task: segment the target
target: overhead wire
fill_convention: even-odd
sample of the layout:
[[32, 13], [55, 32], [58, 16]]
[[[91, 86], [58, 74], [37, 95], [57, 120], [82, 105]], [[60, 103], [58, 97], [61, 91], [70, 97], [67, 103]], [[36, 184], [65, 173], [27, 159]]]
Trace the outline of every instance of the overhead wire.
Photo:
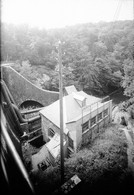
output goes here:
[[118, 3], [113, 17], [113, 22], [111, 26], [111, 31], [115, 30], [114, 29], [115, 20], [116, 22], [118, 20], [121, 9], [122, 5], [124, 0], [118, 0]]
[[124, 0], [119, 0], [117, 6], [116, 10], [115, 11], [114, 18], [113, 16], [113, 21], [119, 20], [118, 19], [120, 12], [123, 1]]

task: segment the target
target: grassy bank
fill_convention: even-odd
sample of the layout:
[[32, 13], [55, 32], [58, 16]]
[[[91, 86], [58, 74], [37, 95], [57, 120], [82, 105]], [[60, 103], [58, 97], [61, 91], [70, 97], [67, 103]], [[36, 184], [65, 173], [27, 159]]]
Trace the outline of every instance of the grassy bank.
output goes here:
[[[128, 166], [127, 157], [127, 144], [125, 136], [123, 132], [119, 130], [117, 125], [111, 125], [104, 129], [104, 133], [100, 134], [94, 141], [92, 144], [87, 145], [83, 148], [76, 154], [72, 155], [71, 159], [66, 159], [65, 164], [65, 181], [69, 180], [76, 173], [82, 181], [82, 185], [78, 190], [78, 192], [84, 193], [86, 190], [92, 194], [97, 194], [98, 192], [109, 193], [111, 192], [114, 193], [121, 191], [125, 191], [129, 184], [129, 190], [132, 186], [132, 181], [131, 174], [127, 167]], [[60, 165], [55, 167], [50, 167], [47, 171], [43, 172], [34, 173], [33, 178], [34, 182], [39, 182], [38, 187], [39, 192], [46, 192], [46, 189], [48, 194], [60, 186]]]

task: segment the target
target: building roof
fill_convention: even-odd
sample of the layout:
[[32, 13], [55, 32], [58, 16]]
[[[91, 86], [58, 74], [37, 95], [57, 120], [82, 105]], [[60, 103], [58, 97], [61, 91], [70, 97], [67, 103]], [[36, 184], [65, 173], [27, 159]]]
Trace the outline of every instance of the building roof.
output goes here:
[[[66, 126], [65, 124], [71, 121], [72, 121], [80, 116], [82, 116], [82, 109], [78, 102], [77, 101], [74, 97], [74, 92], [68, 95], [63, 97], [63, 112], [64, 128], [64, 130]], [[60, 106], [59, 101], [60, 100], [56, 101], [50, 105], [44, 108], [40, 111], [40, 114], [47, 118], [49, 120], [53, 123], [58, 127], [60, 128]], [[86, 98], [86, 105], [90, 105], [102, 99], [89, 95], [82, 91], [77, 92], [75, 92], [75, 96], [80, 97], [81, 97], [81, 101], [82, 100]], [[88, 112], [90, 112], [89, 110], [88, 108]]]
[[[39, 163], [43, 162], [44, 160], [45, 162], [48, 166], [48, 162], [49, 160], [52, 164], [50, 154], [56, 159], [60, 153], [60, 137], [58, 133], [56, 133], [52, 139], [44, 145], [42, 147], [39, 152], [33, 155], [32, 155], [31, 159], [32, 157], [32, 163], [33, 169], [35, 169], [36, 170]], [[66, 143], [65, 138], [64, 140], [64, 146]]]
[[78, 94], [73, 92], [72, 95], [73, 93], [73, 98], [79, 101], [83, 101], [87, 98], [85, 96], [79, 95]]
[[[52, 139], [48, 142], [45, 144], [48, 149], [48, 150], [55, 159], [60, 153], [60, 136], [57, 132]], [[66, 142], [64, 139], [64, 144], [65, 146]]]
[[69, 86], [65, 87], [65, 91], [66, 91], [68, 95], [72, 93], [73, 92], [77, 92], [77, 91], [74, 85]]

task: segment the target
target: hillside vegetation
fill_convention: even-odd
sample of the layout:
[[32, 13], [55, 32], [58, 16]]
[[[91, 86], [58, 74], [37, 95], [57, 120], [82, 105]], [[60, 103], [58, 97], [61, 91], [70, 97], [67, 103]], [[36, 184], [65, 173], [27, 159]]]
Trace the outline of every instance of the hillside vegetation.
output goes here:
[[[112, 23], [114, 22], [107, 23], [103, 22], [95, 24], [82, 24], [64, 28], [60, 29], [47, 30], [43, 29], [41, 30], [37, 28], [32, 28], [26, 25], [22, 25], [18, 26], [6, 24], [2, 24], [2, 61], [10, 61], [22, 63], [23, 61], [28, 60], [31, 65], [39, 66], [43, 65], [45, 70], [46, 69], [52, 70], [49, 71], [51, 78], [48, 83], [41, 83], [42, 86], [51, 90], [53, 88], [58, 90], [58, 74], [55, 70], [57, 66], [57, 50], [56, 46], [59, 39], [62, 41], [62, 60], [64, 72], [64, 85], [75, 84], [77, 88], [82, 88], [92, 93], [103, 94], [110, 92], [120, 87], [120, 81], [122, 81], [122, 76], [125, 80], [125, 75], [129, 73], [132, 65], [133, 55], [133, 42], [134, 38], [133, 23], [132, 21], [120, 21]], [[126, 66], [130, 66], [129, 70], [126, 70]], [[123, 86], [127, 85], [124, 82]]]
[[[78, 152], [70, 158], [65, 160], [65, 181], [69, 180], [73, 175], [77, 174], [82, 181], [81, 189], [79, 188], [78, 192], [83, 193], [87, 191], [88, 192], [96, 194], [99, 192], [109, 194], [109, 193], [113, 194], [117, 192], [122, 192], [129, 187], [128, 191], [133, 188], [132, 181], [132, 177], [130, 171], [128, 170], [127, 151], [127, 143], [125, 135], [122, 131], [118, 129], [118, 126], [113, 124], [108, 126], [107, 128], [103, 129], [104, 132], [99, 135], [92, 144], [88, 144], [84, 147]], [[44, 190], [45, 193], [48, 189], [48, 194], [49, 193], [56, 189], [60, 186], [60, 166], [55, 166], [57, 167], [52, 167], [48, 168], [45, 172], [39, 172], [35, 173], [33, 178], [34, 182], [38, 181], [39, 185], [38, 187], [40, 192]], [[45, 187], [47, 185], [47, 190]]]
[[[2, 23], [2, 39], [1, 44], [2, 52], [1, 56], [3, 62], [14, 62], [14, 68], [32, 82], [44, 89], [59, 91], [59, 85], [58, 58], [57, 44], [60, 39], [62, 43], [63, 84], [64, 86], [75, 85], [78, 90], [81, 89], [89, 94], [99, 96], [105, 96], [117, 89], [122, 88], [124, 95], [127, 95], [129, 99], [120, 106], [121, 110], [129, 112], [132, 118], [134, 118], [134, 33], [134, 25], [133, 21], [119, 21], [115, 22], [102, 22], [95, 24], [81, 24], [60, 29], [54, 29], [48, 30], [35, 28], [25, 25], [16, 26], [11, 24]], [[74, 174], [78, 175], [82, 181], [82, 185], [79, 189], [82, 195], [87, 190], [93, 194], [98, 194], [98, 192], [104, 194], [113, 194], [123, 192], [127, 189], [127, 191], [131, 191], [133, 187], [131, 175], [128, 169], [127, 154], [127, 147], [126, 140], [123, 133], [119, 130], [117, 125], [112, 125], [107, 128], [104, 131], [93, 143], [82, 148], [77, 154], [73, 155], [70, 159], [66, 159], [65, 166], [65, 179], [66, 181], [71, 178]], [[60, 186], [60, 166], [55, 166], [47, 169], [44, 173], [42, 172], [32, 173], [31, 177], [35, 186], [38, 182], [37, 190], [42, 193], [48, 194]]]
[[62, 53], [63, 75], [63, 86], [75, 85], [77, 89], [81, 89], [90, 94], [101, 96], [107, 95], [120, 87], [124, 87], [124, 94], [128, 96], [131, 99], [122, 107], [133, 115], [132, 110], [134, 110], [134, 67], [133, 63], [134, 57], [134, 25], [133, 21], [118, 21], [114, 22], [102, 22], [94, 24], [90, 23], [76, 25], [59, 29], [52, 29], [48, 30], [44, 29], [40, 29], [26, 25], [21, 25], [17, 26], [10, 24], [2, 23], [2, 39], [1, 43], [2, 53], [2, 61], [10, 62], [10, 61], [15, 63], [14, 68], [18, 70], [25, 77], [40, 87], [45, 89], [58, 91], [59, 89], [58, 56], [57, 44], [60, 39], [62, 43]]

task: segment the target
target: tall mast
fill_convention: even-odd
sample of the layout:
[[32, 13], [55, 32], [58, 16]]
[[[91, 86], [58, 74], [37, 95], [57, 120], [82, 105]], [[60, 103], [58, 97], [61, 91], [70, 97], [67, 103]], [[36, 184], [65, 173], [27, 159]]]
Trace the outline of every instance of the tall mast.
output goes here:
[[134, 21], [134, 0], [133, 1], [133, 23]]
[[60, 168], [61, 172], [61, 184], [65, 183], [64, 182], [64, 155], [63, 140], [63, 89], [62, 74], [62, 57], [61, 46], [61, 42], [59, 41], [58, 49], [58, 53], [59, 67], [59, 90], [60, 94], [59, 95], [60, 103], [59, 107], [60, 105], [60, 150], [61, 166]]

